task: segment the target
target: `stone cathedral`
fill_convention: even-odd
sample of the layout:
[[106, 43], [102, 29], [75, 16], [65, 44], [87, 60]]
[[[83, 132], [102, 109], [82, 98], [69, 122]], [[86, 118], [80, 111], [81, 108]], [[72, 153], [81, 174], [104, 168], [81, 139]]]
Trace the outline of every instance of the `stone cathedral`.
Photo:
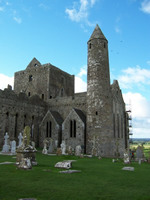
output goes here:
[[77, 145], [80, 145], [83, 153], [104, 157], [113, 157], [118, 156], [122, 157], [125, 150], [129, 145], [129, 132], [128, 115], [125, 108], [125, 105], [119, 85], [117, 80], [113, 80], [113, 84], [110, 84], [109, 62], [108, 53], [108, 42], [98, 25], [97, 24], [87, 44], [88, 46], [88, 64], [87, 87], [87, 92], [79, 93], [74, 93], [74, 76], [67, 73], [49, 63], [43, 65], [35, 58], [30, 62], [26, 69], [15, 73], [14, 86], [14, 91], [9, 85], [7, 89], [0, 90], [0, 147], [2, 147], [4, 140], [4, 136], [7, 131], [11, 140], [15, 139], [18, 142], [18, 136], [23, 130], [26, 125], [31, 126], [31, 137], [33, 141], [35, 141], [37, 147], [43, 147], [43, 140], [47, 139], [55, 142], [59, 148], [61, 142], [65, 140], [66, 146], [71, 146], [74, 150]]

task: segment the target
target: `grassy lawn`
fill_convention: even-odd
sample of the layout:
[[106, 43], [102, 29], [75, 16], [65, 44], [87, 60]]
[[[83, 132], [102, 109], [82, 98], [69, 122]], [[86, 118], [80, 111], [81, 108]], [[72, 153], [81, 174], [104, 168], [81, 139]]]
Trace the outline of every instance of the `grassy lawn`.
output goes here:
[[[0, 165], [0, 200], [17, 200], [20, 198], [37, 198], [37, 200], [107, 200], [150, 200], [150, 164], [146, 163], [139, 164], [135, 162], [131, 163], [130, 166], [134, 167], [136, 171], [125, 171], [121, 170], [124, 165], [122, 159], [115, 163], [112, 163], [112, 159], [108, 159], [104, 158], [100, 160], [97, 158], [81, 158], [73, 156], [52, 156], [44, 155], [38, 152], [36, 157], [38, 164], [37, 166], [33, 166], [32, 170], [26, 171], [16, 169], [16, 167], [14, 164], [6, 165]], [[54, 166], [56, 162], [64, 160], [77, 160], [77, 162], [74, 161], [72, 169], [81, 170], [81, 173], [67, 174], [59, 174], [60, 169], [56, 169]], [[4, 162], [7, 161], [11, 162], [15, 162], [14, 156], [8, 156], [0, 155], [0, 162]]]

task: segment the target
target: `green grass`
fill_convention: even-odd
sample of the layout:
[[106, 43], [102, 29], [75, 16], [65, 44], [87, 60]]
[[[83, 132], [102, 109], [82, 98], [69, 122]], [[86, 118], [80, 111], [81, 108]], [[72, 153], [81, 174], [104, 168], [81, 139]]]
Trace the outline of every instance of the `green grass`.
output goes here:
[[[130, 166], [134, 167], [136, 171], [125, 171], [121, 170], [124, 165], [122, 159], [115, 163], [112, 163], [112, 159], [108, 159], [104, 158], [100, 160], [97, 158], [80, 158], [73, 156], [52, 156], [44, 155], [38, 152], [36, 157], [38, 164], [37, 166], [33, 166], [32, 170], [27, 171], [21, 170], [16, 169], [16, 166], [12, 164], [8, 165], [0, 165], [0, 200], [17, 200], [20, 198], [37, 198], [37, 200], [131, 200], [150, 200], [150, 164], [146, 163], [139, 164], [135, 162], [131, 163]], [[78, 161], [74, 162], [72, 169], [81, 170], [81, 173], [67, 174], [59, 174], [60, 169], [55, 168], [54, 166], [56, 162], [66, 160], [70, 160], [69, 159]], [[0, 162], [8, 161], [15, 162], [15, 159], [11, 158], [14, 156], [8, 156], [0, 155]], [[51, 170], [49, 171], [42, 171], [44, 170]]]

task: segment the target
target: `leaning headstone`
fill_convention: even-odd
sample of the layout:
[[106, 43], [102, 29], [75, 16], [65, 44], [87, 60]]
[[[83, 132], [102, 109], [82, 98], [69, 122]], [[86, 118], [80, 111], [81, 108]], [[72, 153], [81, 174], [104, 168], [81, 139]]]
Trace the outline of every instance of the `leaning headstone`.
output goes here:
[[4, 144], [2, 149], [2, 153], [9, 153], [10, 147], [10, 145], [8, 143], [9, 136], [7, 132], [6, 133], [4, 137]]
[[16, 141], [14, 139], [11, 143], [11, 154], [16, 154]]
[[65, 141], [62, 141], [61, 146], [62, 155], [66, 155], [66, 146]]
[[140, 158], [140, 160], [143, 159], [144, 159], [143, 147], [142, 146], [138, 146], [136, 150], [136, 159], [138, 162]]
[[77, 147], [76, 145], [75, 152], [76, 157], [77, 156], [81, 156], [81, 153], [82, 149], [80, 145], [78, 145]]
[[22, 145], [22, 141], [23, 137], [21, 132], [20, 132], [18, 137], [19, 141], [18, 147], [20, 147]]

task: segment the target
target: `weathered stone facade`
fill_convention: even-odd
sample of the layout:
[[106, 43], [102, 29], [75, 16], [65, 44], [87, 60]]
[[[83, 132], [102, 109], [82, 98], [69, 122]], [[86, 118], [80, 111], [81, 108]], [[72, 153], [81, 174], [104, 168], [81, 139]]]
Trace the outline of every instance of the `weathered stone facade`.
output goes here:
[[62, 140], [64, 140], [67, 146], [71, 146], [74, 150], [79, 144], [82, 148], [82, 152], [98, 156], [107, 157], [123, 156], [124, 151], [128, 146], [129, 133], [128, 130], [128, 116], [125, 109], [125, 105], [123, 100], [122, 95], [118, 82], [115, 80], [111, 86], [110, 81], [108, 51], [108, 42], [97, 24], [97, 26], [88, 42], [88, 69], [87, 92], [74, 94], [74, 76], [67, 73], [50, 64], [43, 65], [35, 58], [31, 61], [25, 70], [15, 73], [14, 92], [10, 87], [4, 91], [0, 90], [0, 146], [2, 146], [5, 132], [8, 132], [10, 139], [18, 141], [18, 135], [24, 128], [27, 125], [31, 127], [31, 138], [35, 141], [37, 146], [43, 146], [43, 141], [45, 138], [52, 141], [58, 141], [58, 146], [60, 146]]

